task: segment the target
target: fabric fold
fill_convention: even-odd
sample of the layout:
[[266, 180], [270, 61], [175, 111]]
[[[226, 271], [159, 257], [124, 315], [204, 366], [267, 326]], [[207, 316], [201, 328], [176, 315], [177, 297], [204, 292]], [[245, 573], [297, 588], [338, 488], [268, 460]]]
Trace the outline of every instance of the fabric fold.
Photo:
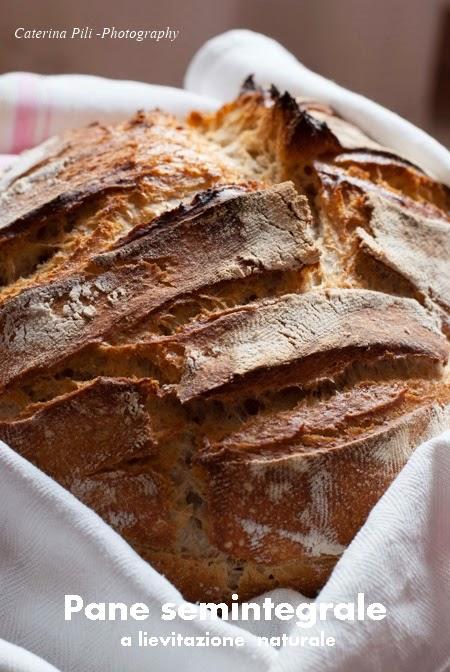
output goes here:
[[139, 109], [159, 107], [182, 118], [192, 109], [210, 110], [218, 104], [207, 96], [202, 96], [175, 88], [132, 81], [112, 80], [100, 77], [78, 74], [46, 76], [23, 72], [0, 74], [0, 154], [17, 154], [44, 141], [49, 137], [62, 131], [94, 122], [113, 123], [127, 118]]

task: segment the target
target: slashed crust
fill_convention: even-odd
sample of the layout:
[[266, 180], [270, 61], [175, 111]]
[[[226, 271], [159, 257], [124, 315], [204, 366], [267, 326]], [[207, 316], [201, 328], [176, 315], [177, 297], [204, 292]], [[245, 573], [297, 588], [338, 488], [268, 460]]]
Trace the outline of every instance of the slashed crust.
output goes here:
[[[205, 451], [199, 458], [199, 471], [204, 483], [205, 526], [217, 546], [232, 558], [245, 559], [247, 572], [252, 568], [266, 571], [267, 586], [279, 586], [278, 567], [286, 567], [295, 584], [296, 561], [303, 564], [301, 585], [306, 594], [311, 595], [321, 587], [324, 577], [323, 569], [328, 565], [327, 573], [363, 523], [372, 508], [419, 443], [431, 436], [446, 423], [440, 404], [422, 405], [352, 440], [347, 439], [337, 446], [328, 443], [325, 437], [316, 436], [316, 444], [300, 449], [288, 450], [281, 444], [268, 455], [228, 450]], [[246, 592], [244, 571], [239, 578], [239, 593]], [[254, 587], [247, 587], [247, 594], [254, 594]]]
[[305, 199], [297, 196], [291, 185], [285, 184], [266, 191], [232, 193], [232, 197], [222, 190], [198, 213], [194, 203], [192, 212], [174, 213], [173, 217], [163, 217], [144, 232], [139, 228], [132, 239], [126, 238], [111, 251], [92, 257], [83, 271], [28, 289], [4, 303], [0, 318], [0, 343], [4, 349], [4, 364], [0, 372], [0, 385], [7, 385], [25, 373], [50, 366], [93, 342], [108, 338], [110, 332], [133, 324], [180, 297], [197, 293], [220, 282], [237, 280], [267, 271], [299, 270], [318, 261], [319, 253], [308, 232], [308, 213]]
[[161, 111], [140, 113], [130, 121], [111, 127], [96, 125], [66, 134], [25, 155], [0, 181], [0, 437], [95, 511], [191, 600], [228, 600], [234, 591], [244, 600], [276, 586], [290, 586], [312, 596], [322, 587], [336, 562], [417, 445], [449, 425], [450, 388], [448, 383], [450, 243], [449, 189], [339, 117], [329, 106], [257, 87], [249, 77], [237, 99], [213, 114], [192, 113], [184, 123]]
[[0, 284], [5, 285], [3, 296], [9, 296], [24, 288], [46, 280], [50, 276], [63, 274], [70, 266], [75, 270], [96, 252], [100, 252], [144, 220], [149, 220], [201, 191], [218, 184], [242, 182], [241, 176], [228, 159], [209, 142], [182, 124], [172, 115], [155, 110], [147, 113], [140, 112], [130, 120], [116, 126], [92, 125], [54, 138], [25, 154], [0, 180]]
[[397, 357], [408, 355], [422, 356], [432, 361], [447, 362], [448, 346], [445, 338], [436, 328], [429, 316], [415, 301], [390, 297], [384, 294], [362, 290], [330, 290], [310, 292], [302, 295], [288, 295], [265, 302], [233, 310], [188, 333], [161, 342], [162, 357], [168, 358], [167, 366], [178, 369], [175, 387], [180, 401], [185, 402], [204, 394], [212, 393], [231, 383], [237, 384], [241, 390], [247, 388], [247, 378], [260, 387], [267, 377], [271, 386], [286, 386], [291, 383], [306, 385], [325, 375], [336, 375], [349, 362], [361, 357], [369, 360], [382, 354]]
[[3, 236], [12, 235], [27, 223], [53, 211], [69, 211], [95, 196], [114, 189], [125, 190], [135, 188], [141, 179], [146, 178], [152, 185], [158, 200], [175, 196], [176, 188], [196, 187], [195, 178], [209, 177], [213, 182], [236, 177], [226, 159], [214, 153], [208, 143], [199, 136], [191, 133], [172, 116], [158, 111], [148, 113], [140, 112], [132, 119], [116, 126], [106, 126], [96, 123], [51, 139], [42, 145], [26, 153], [1, 178], [0, 229]]

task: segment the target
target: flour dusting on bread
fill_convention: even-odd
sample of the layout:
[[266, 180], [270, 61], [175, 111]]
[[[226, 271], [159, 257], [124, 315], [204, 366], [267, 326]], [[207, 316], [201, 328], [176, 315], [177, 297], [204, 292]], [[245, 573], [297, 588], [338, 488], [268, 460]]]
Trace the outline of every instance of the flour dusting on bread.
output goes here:
[[170, 579], [188, 600], [229, 600], [235, 591], [243, 600], [280, 585], [314, 596], [372, 509], [419, 444], [450, 424], [448, 363], [450, 328], [450, 190], [339, 117], [329, 106], [257, 87], [250, 77], [238, 98], [212, 114], [193, 112], [184, 122], [160, 110], [137, 113], [132, 119], [113, 126], [94, 124], [62, 135], [23, 155], [0, 179], [0, 438], [65, 486], [123, 536], [139, 554]]

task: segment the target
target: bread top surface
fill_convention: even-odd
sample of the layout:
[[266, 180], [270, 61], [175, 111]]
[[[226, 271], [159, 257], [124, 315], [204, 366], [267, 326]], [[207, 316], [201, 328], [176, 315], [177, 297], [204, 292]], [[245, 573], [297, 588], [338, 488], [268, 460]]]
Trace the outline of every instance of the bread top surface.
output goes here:
[[147, 315], [188, 294], [201, 293], [203, 289], [225, 282], [229, 284], [250, 275], [287, 270], [296, 270], [318, 262], [319, 253], [307, 229], [309, 215], [306, 200], [298, 196], [292, 186], [288, 184], [261, 191], [220, 190], [199, 208], [195, 202], [191, 208], [175, 211], [172, 217], [162, 216], [150, 228], [139, 227], [110, 251], [91, 257], [82, 272], [66, 273], [59, 279], [29, 288], [5, 303], [0, 319], [1, 341], [5, 355], [0, 382], [7, 386], [25, 372], [49, 366], [95, 341], [104, 340], [122, 327], [129, 328]]
[[[192, 113], [185, 124], [163, 112], [138, 113], [134, 119], [108, 128], [97, 123], [52, 139], [25, 155], [3, 177], [0, 254], [5, 279], [0, 314], [2, 357], [0, 376], [5, 418], [26, 413], [27, 402], [44, 401], [79, 384], [60, 372], [78, 367], [83, 381], [101, 374], [155, 379], [164, 390], [184, 403], [202, 396], [240, 394], [263, 387], [268, 379], [279, 388], [295, 385], [311, 389], [329, 378], [335, 380], [357, 362], [407, 360], [428, 361], [440, 385], [445, 384], [448, 350], [449, 300], [449, 190], [336, 115], [327, 105], [257, 88], [249, 78], [237, 99], [213, 114]], [[42, 400], [37, 392], [45, 376], [52, 379]], [[30, 260], [30, 268], [23, 274], [23, 258]]]
[[240, 183], [241, 177], [226, 156], [220, 154], [213, 145], [169, 114], [156, 110], [148, 113], [139, 113], [131, 120], [115, 126], [94, 125], [63, 134], [22, 155], [12, 168], [2, 176], [0, 186], [0, 283], [3, 287], [3, 295], [8, 296], [42, 279], [46, 280], [53, 270], [56, 276], [71, 265], [76, 269], [96, 252], [105, 249], [135, 226], [177, 205], [184, 199], [190, 200], [195, 194], [219, 183]]
[[189, 188], [196, 187], [196, 179], [210, 180], [237, 179], [226, 157], [214, 156], [208, 143], [169, 114], [155, 111], [148, 113], [140, 112], [132, 119], [116, 126], [107, 126], [95, 123], [50, 139], [42, 145], [22, 155], [10, 171], [5, 174], [0, 182], [1, 198], [0, 232], [5, 236], [29, 225], [30, 221], [54, 212], [65, 213], [98, 195], [115, 190], [124, 191], [134, 188], [144, 179], [147, 187], [153, 187], [157, 200], [178, 198], [178, 190], [189, 192]]
[[[336, 115], [328, 106], [257, 88], [249, 80], [239, 98], [213, 114], [192, 113], [184, 123], [158, 110], [113, 127], [93, 126], [68, 133], [25, 155], [2, 179], [0, 227], [0, 437], [88, 503], [158, 567], [189, 589], [201, 558], [207, 557], [211, 597], [229, 594], [237, 575], [252, 594], [269, 586], [267, 577], [255, 580], [255, 567], [276, 564], [281, 574], [300, 558], [337, 557], [415, 446], [444, 425], [448, 403], [450, 203], [449, 190]], [[305, 590], [318, 585], [320, 572], [314, 568]], [[248, 577], [239, 563], [251, 563]], [[188, 564], [173, 566], [175, 556]]]

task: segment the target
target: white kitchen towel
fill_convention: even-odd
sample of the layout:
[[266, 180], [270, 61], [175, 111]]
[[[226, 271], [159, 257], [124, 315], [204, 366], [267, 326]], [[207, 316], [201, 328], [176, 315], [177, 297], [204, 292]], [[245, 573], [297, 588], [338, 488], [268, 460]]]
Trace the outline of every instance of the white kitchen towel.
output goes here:
[[[193, 672], [213, 665], [216, 672], [229, 672], [231, 664], [235, 672], [265, 672], [276, 652], [258, 648], [254, 636], [248, 635], [246, 647], [240, 649], [172, 648], [155, 648], [121, 647], [120, 636], [137, 636], [138, 630], [144, 630], [153, 636], [168, 636], [173, 632], [193, 636], [207, 630], [213, 635], [239, 634], [234, 626], [222, 621], [161, 621], [161, 603], [170, 602], [180, 605], [183, 601], [176, 588], [141, 559], [118, 534], [68, 492], [0, 441], [0, 637], [41, 657], [63, 672], [157, 672], [176, 669], [179, 665], [184, 672]], [[137, 602], [148, 604], [151, 609], [150, 618], [144, 621], [90, 621], [82, 616], [64, 621], [64, 594], [82, 595], [86, 602], [123, 602], [130, 605]], [[4, 669], [2, 656], [11, 657], [11, 650], [0, 648], [0, 671]], [[24, 665], [23, 672], [34, 672], [34, 667]]]
[[16, 154], [40, 143], [49, 137], [64, 130], [100, 120], [105, 123], [112, 123], [126, 118], [139, 109], [158, 107], [169, 110], [178, 116], [183, 117], [192, 109], [210, 109], [218, 104], [214, 100], [179, 89], [130, 81], [113, 80], [85, 75], [66, 75], [46, 76], [23, 72], [6, 73], [0, 76], [0, 154]]
[[[180, 667], [185, 672], [213, 670], [225, 672], [445, 672], [450, 669], [450, 431], [420, 446], [374, 510], [344, 555], [317, 600], [323, 602], [354, 602], [359, 591], [365, 593], [368, 602], [382, 602], [389, 612], [383, 621], [346, 622], [329, 620], [305, 631], [284, 622], [258, 623], [252, 628], [257, 635], [287, 634], [318, 635], [322, 630], [337, 641], [335, 647], [287, 647], [279, 651], [259, 646], [255, 636], [225, 621], [161, 621], [161, 605], [166, 602], [182, 604], [182, 598], [172, 585], [136, 555], [116, 533], [66, 491], [7, 447], [0, 443], [0, 542], [0, 636], [43, 658], [62, 672], [169, 672]], [[150, 618], [142, 622], [96, 622], [74, 614], [74, 621], [64, 621], [64, 594], [82, 595], [86, 601], [143, 602], [150, 606]], [[154, 636], [166, 636], [173, 632], [191, 636], [207, 631], [212, 635], [242, 635], [247, 642], [243, 648], [157, 648], [121, 647], [121, 636], [136, 634], [140, 628]], [[20, 656], [8, 645], [0, 648], [0, 671], [47, 672], [46, 666], [19, 650]], [[272, 600], [297, 605], [303, 598], [293, 591], [272, 591]]]
[[[278, 651], [259, 647], [256, 634], [292, 633], [293, 628], [281, 622], [259, 623], [250, 628], [256, 635], [225, 622], [161, 621], [159, 608], [163, 602], [183, 603], [180, 595], [164, 578], [143, 562], [117, 534], [71, 495], [4, 445], [0, 446], [0, 636], [5, 641], [0, 648], [0, 672], [109, 672], [124, 672], [190, 670], [297, 672], [446, 672], [450, 667], [450, 432], [421, 446], [377, 506], [342, 558], [318, 599], [329, 602], [353, 601], [359, 591], [366, 594], [368, 601], [385, 603], [389, 615], [384, 621], [359, 623], [329, 622], [306, 632], [311, 635], [322, 629], [337, 640], [335, 648], [288, 648]], [[211, 108], [211, 98], [233, 97], [241, 79], [252, 71], [262, 81], [272, 81], [283, 89], [333, 102], [340, 112], [363, 126], [370, 135], [383, 144], [391, 144], [404, 155], [416, 146], [429, 163], [410, 158], [448, 182], [449, 154], [432, 139], [397, 117], [395, 144], [388, 139], [392, 136], [392, 114], [367, 101], [360, 103], [350, 93], [325, 80], [303, 68], [288, 52], [268, 38], [245, 31], [234, 31], [209, 42], [194, 59], [187, 76], [187, 86], [205, 98], [196, 97], [193, 107]], [[71, 77], [52, 78], [59, 92], [52, 105], [53, 130], [97, 118], [110, 121], [112, 106], [119, 119], [138, 108], [156, 104], [182, 115], [191, 105], [183, 91], [165, 94], [166, 89], [140, 85], [143, 98], [130, 96], [126, 85], [99, 79], [94, 112], [91, 97], [96, 81], [87, 96]], [[149, 620], [141, 622], [94, 622], [79, 618], [67, 623], [62, 619], [65, 593], [82, 594], [87, 601], [147, 602], [152, 607]], [[120, 636], [135, 633], [139, 628], [153, 635], [166, 635], [173, 631], [187, 635], [204, 633], [244, 635], [247, 645], [238, 649], [163, 647], [156, 648], [120, 647]], [[273, 591], [272, 599], [297, 604], [303, 598], [293, 591]], [[0, 77], [0, 104], [5, 97], [4, 77]], [[12, 151], [10, 146], [2, 145], [3, 151]]]
[[0, 668], [1, 672], [58, 672], [55, 667], [28, 651], [22, 648], [0, 639]]

